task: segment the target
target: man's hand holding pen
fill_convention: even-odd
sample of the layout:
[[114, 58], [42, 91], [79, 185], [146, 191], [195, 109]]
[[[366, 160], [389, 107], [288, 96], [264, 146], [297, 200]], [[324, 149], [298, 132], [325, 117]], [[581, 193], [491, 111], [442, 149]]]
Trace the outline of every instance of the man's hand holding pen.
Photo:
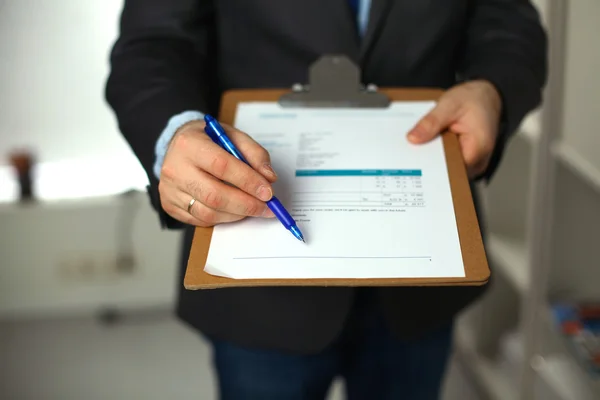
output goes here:
[[194, 226], [207, 227], [222, 223], [237, 221], [249, 216], [271, 218], [275, 216], [265, 203], [273, 197], [272, 184], [278, 178], [271, 166], [268, 152], [246, 134], [227, 125], [222, 124], [229, 137], [242, 152], [251, 166], [237, 159], [211, 140], [204, 130], [206, 125], [204, 121], [193, 121], [180, 128], [171, 141], [162, 166], [159, 192], [163, 209], [175, 219]]

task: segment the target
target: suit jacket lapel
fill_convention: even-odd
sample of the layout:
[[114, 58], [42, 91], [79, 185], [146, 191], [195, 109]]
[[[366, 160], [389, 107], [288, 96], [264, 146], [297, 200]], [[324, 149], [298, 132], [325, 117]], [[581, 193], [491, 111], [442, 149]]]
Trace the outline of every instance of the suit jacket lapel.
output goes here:
[[380, 32], [388, 13], [389, 8], [393, 0], [371, 0], [371, 9], [370, 9], [368, 21], [365, 33], [360, 46], [360, 58], [362, 62], [367, 57], [368, 53]]

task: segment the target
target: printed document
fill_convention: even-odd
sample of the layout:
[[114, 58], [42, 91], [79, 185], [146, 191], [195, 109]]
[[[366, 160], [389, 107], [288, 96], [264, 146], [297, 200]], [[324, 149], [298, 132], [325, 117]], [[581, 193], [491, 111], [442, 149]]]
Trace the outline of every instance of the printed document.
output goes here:
[[427, 144], [415, 145], [407, 141], [406, 134], [434, 106], [435, 102], [394, 102], [387, 109], [334, 109], [324, 108], [288, 109], [271, 102], [252, 102], [238, 104], [235, 126], [247, 133], [268, 150], [279, 179], [272, 189], [296, 221], [307, 243], [296, 240], [277, 219], [249, 218], [236, 223], [219, 225], [214, 229], [205, 269], [206, 273], [237, 279], [382, 278], [412, 278], [461, 277], [465, 275], [442, 139], [438, 138]]

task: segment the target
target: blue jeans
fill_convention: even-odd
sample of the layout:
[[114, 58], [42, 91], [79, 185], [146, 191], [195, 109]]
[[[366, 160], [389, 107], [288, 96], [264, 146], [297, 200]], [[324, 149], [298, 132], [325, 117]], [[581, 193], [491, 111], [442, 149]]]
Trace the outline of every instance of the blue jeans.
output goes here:
[[338, 340], [320, 353], [311, 355], [300, 355], [260, 349], [244, 348], [228, 342], [212, 340], [215, 366], [219, 382], [220, 400], [324, 400], [334, 379], [340, 375], [345, 382], [347, 400], [438, 400], [451, 345], [452, 323], [415, 340], [403, 341], [394, 338], [386, 328], [384, 320], [375, 308], [362, 308]]

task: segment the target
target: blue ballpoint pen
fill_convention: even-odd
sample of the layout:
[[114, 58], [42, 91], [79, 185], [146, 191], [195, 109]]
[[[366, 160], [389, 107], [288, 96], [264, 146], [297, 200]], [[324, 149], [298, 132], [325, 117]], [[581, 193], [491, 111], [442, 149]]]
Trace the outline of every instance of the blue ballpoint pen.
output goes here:
[[[241, 161], [249, 165], [249, 164], [227, 136], [223, 128], [213, 116], [205, 115], [204, 119], [206, 123], [205, 130], [208, 136], [232, 155]], [[274, 195], [270, 200], [266, 202], [267, 205], [282, 224], [300, 241], [305, 242], [303, 235], [293, 218], [278, 199]]]

